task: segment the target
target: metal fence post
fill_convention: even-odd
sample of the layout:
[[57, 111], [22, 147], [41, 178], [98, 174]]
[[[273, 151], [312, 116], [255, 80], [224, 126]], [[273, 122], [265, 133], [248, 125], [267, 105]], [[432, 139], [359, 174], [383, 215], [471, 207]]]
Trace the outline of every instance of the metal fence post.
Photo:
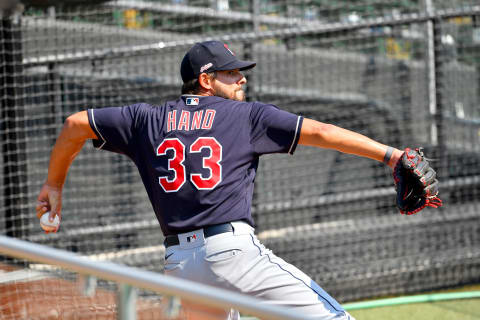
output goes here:
[[[435, 10], [432, 0], [426, 0], [426, 10], [430, 18], [427, 22], [428, 34], [428, 44], [429, 96], [429, 103], [431, 119], [432, 119], [431, 128], [432, 144], [435, 148], [435, 158], [441, 159], [437, 172], [440, 179], [447, 179], [449, 176], [449, 164], [447, 146], [444, 114], [445, 98], [444, 88], [440, 79], [444, 74], [442, 70], [442, 64], [440, 51], [442, 46], [441, 37], [440, 23]], [[444, 194], [443, 198], [444, 202], [449, 196]]]
[[118, 305], [117, 314], [117, 320], [136, 320], [136, 297], [137, 297], [135, 288], [131, 286], [126, 284], [121, 283], [118, 285], [117, 300], [117, 307]]
[[[427, 54], [428, 72], [428, 76], [429, 112], [431, 116], [431, 121], [430, 130], [431, 142], [433, 146], [438, 146], [438, 136], [437, 125], [435, 116], [437, 112], [437, 101], [436, 96], [437, 92], [436, 83], [436, 71], [435, 32], [434, 27], [435, 29], [433, 18], [429, 19], [427, 22]], [[434, 11], [432, 0], [425, 0], [425, 6], [427, 14], [429, 14], [433, 17]]]

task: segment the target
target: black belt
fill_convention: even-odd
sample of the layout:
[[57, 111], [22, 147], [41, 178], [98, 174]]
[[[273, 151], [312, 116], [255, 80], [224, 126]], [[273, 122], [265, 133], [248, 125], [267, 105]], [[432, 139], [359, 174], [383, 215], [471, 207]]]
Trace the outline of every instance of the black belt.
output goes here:
[[[233, 232], [233, 226], [229, 223], [225, 223], [223, 224], [208, 226], [203, 228], [203, 233], [205, 238], [219, 234], [229, 232]], [[170, 235], [165, 238], [164, 243], [165, 247], [167, 247], [175, 245], [179, 245], [180, 243], [179, 239], [177, 235]]]

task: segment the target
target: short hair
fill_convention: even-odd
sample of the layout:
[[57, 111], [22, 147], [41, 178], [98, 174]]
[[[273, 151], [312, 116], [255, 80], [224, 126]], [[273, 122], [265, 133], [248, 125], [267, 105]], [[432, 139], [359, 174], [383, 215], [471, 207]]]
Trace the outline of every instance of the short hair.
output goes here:
[[[200, 84], [198, 80], [198, 78], [196, 78], [183, 83], [181, 91], [182, 94], [198, 94], [200, 90]], [[212, 72], [206, 74], [215, 79], [217, 75], [216, 71]]]

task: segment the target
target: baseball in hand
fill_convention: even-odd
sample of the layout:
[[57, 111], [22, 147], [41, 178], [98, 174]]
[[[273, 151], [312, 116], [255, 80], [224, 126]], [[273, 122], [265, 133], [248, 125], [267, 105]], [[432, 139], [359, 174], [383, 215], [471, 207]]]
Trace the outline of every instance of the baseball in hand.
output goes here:
[[40, 219], [40, 224], [43, 230], [50, 232], [56, 231], [58, 229], [60, 222], [58, 215], [56, 215], [53, 221], [50, 221], [49, 218], [50, 212], [47, 212], [43, 214]]

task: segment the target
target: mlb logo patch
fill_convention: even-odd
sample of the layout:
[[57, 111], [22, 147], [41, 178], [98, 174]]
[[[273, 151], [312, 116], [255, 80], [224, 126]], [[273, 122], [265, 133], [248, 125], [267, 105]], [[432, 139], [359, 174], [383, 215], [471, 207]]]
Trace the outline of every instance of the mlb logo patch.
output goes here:
[[204, 235], [202, 230], [197, 230], [192, 232], [181, 234], [178, 237], [180, 246], [186, 248], [192, 248], [199, 247], [205, 244], [205, 240]]
[[190, 236], [189, 235], [186, 239], [188, 243], [195, 242], [197, 239], [197, 237], [195, 233], [194, 235]]
[[198, 105], [199, 103], [199, 98], [187, 98], [186, 101], [186, 105], [192, 106], [193, 105]]

